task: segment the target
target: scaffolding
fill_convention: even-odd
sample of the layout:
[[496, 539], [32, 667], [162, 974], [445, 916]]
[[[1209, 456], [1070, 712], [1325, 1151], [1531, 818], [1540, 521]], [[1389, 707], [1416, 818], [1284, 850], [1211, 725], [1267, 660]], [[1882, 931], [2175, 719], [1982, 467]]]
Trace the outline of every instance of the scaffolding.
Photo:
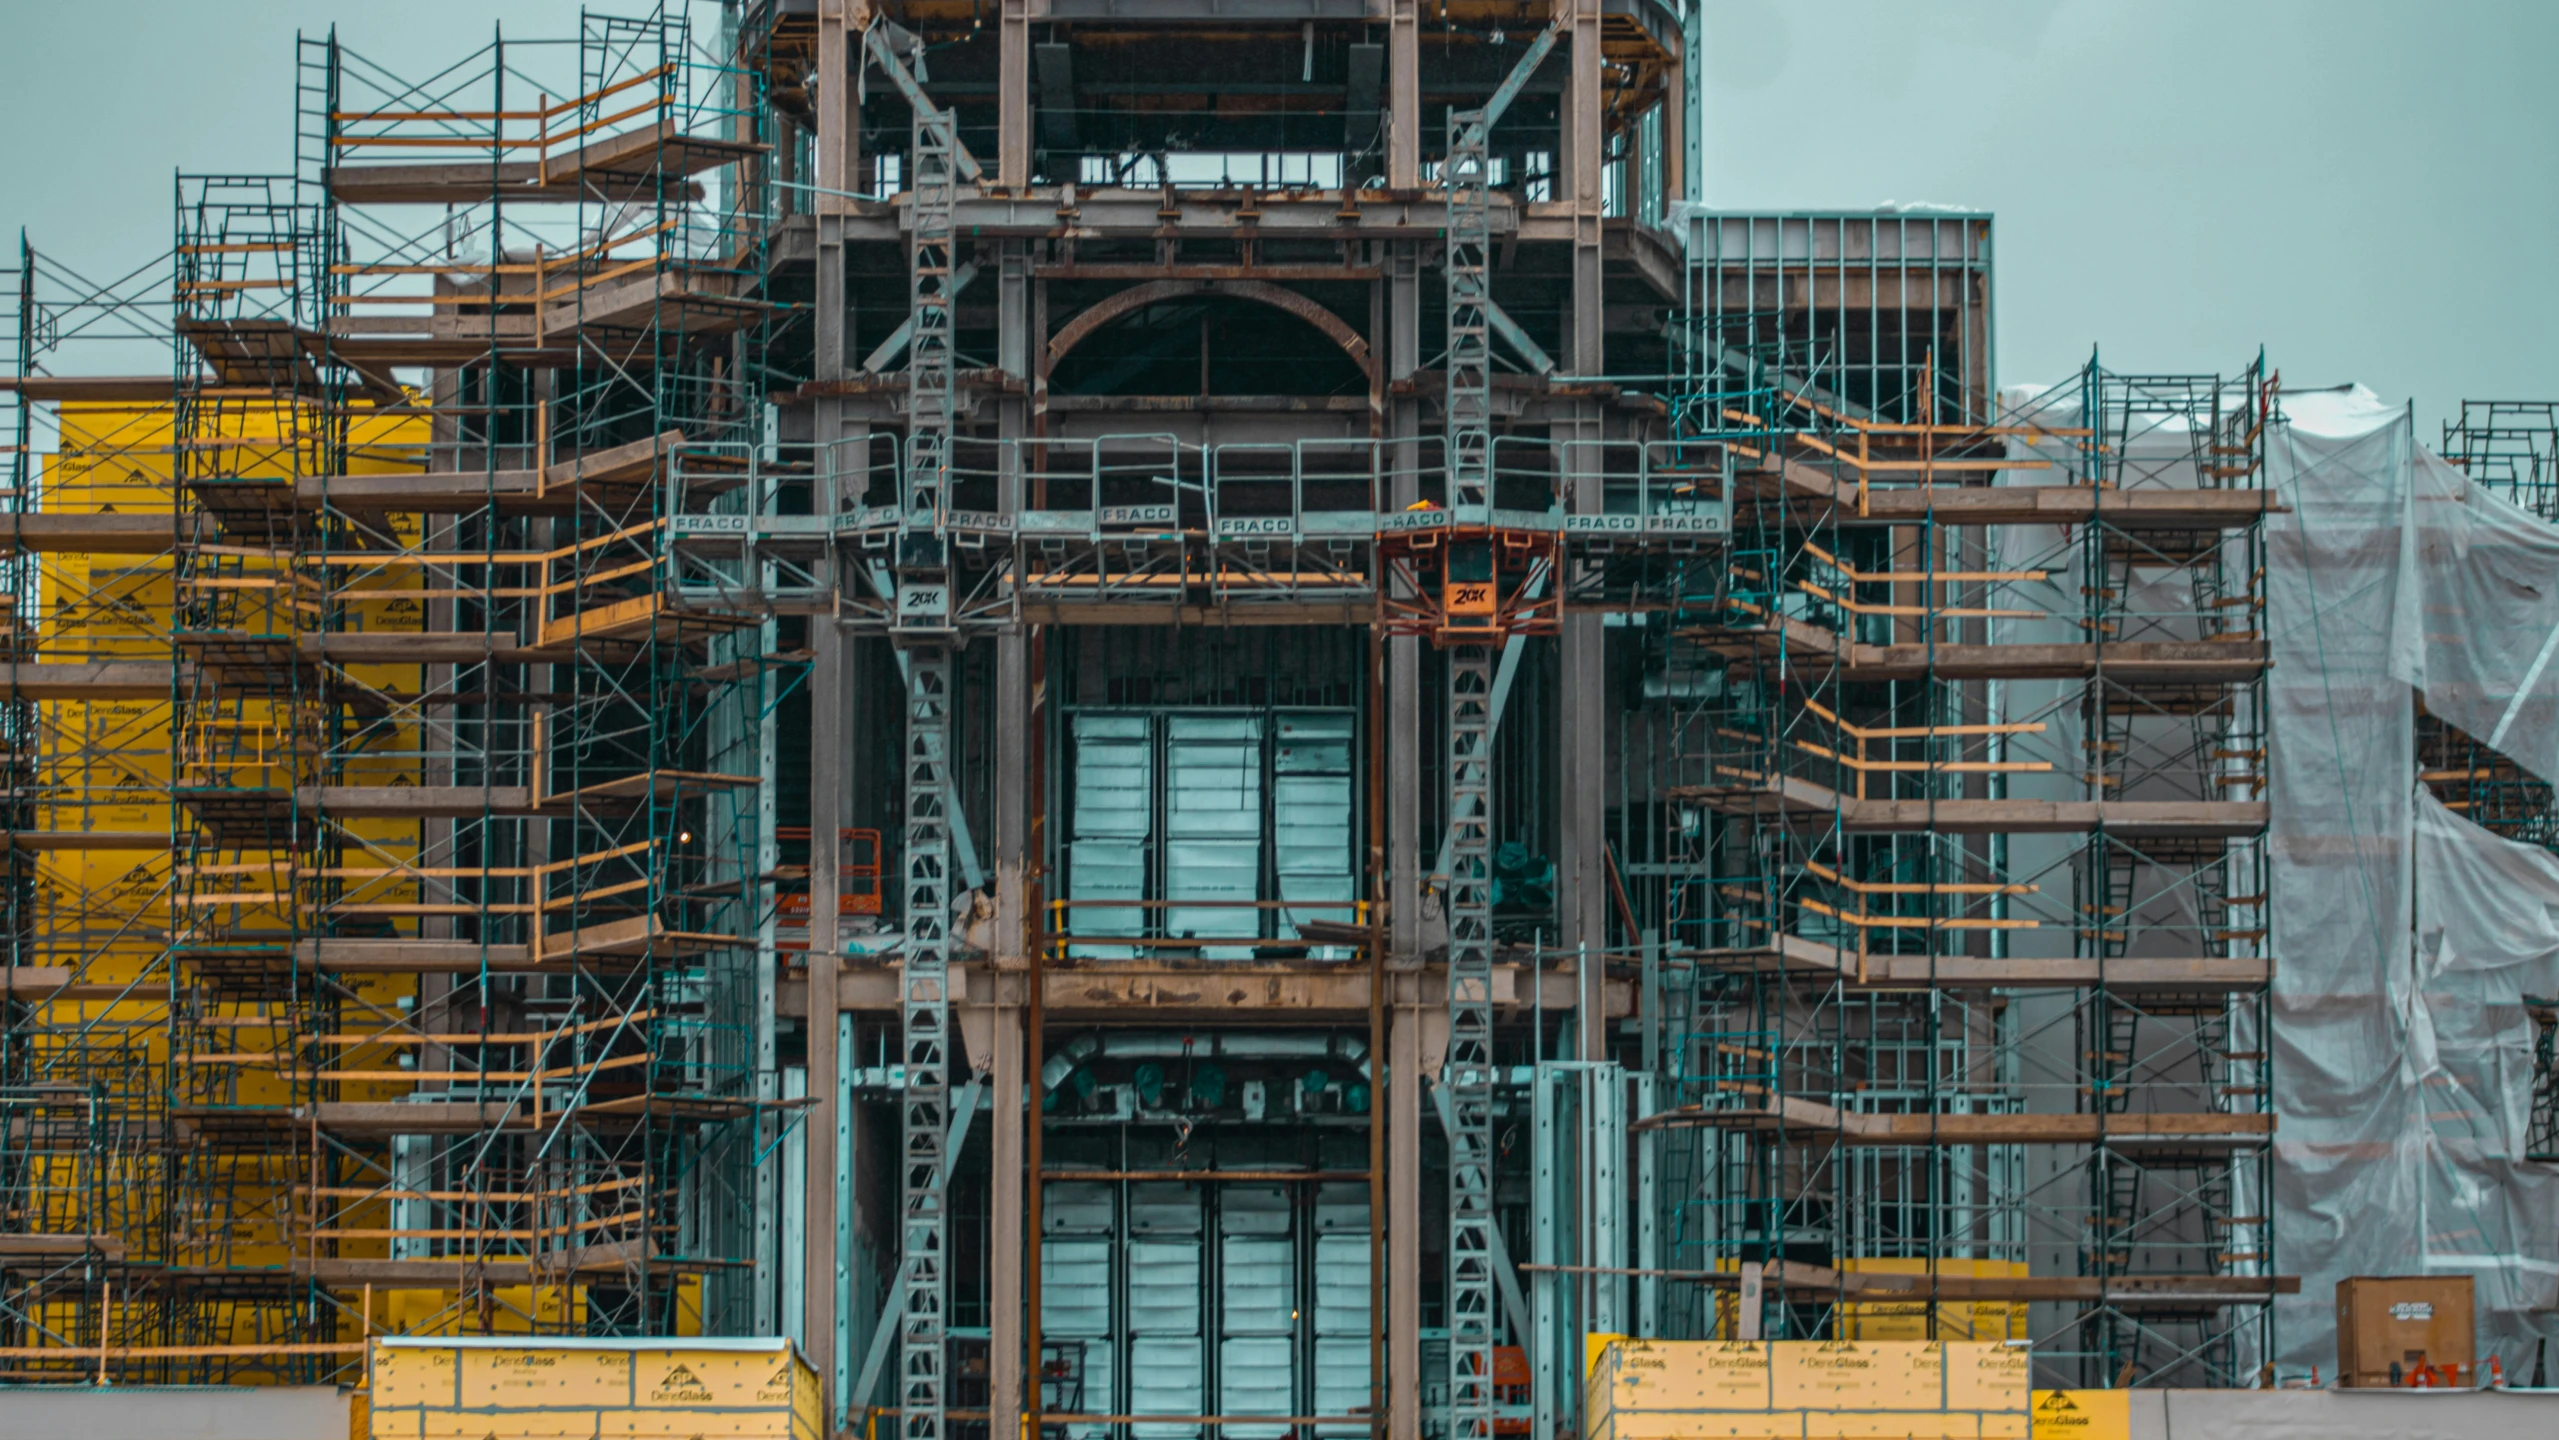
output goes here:
[[[13, 615], [42, 614], [43, 656], [12, 650], [14, 722], [36, 774], [13, 826], [9, 1175], [53, 1271], [11, 1270], [12, 1355], [31, 1373], [307, 1382], [351, 1374], [366, 1332], [446, 1329], [652, 1334], [722, 1328], [747, 1302], [753, 1173], [791, 1112], [779, 1105], [756, 985], [774, 966], [769, 724], [799, 672], [759, 615], [680, 605], [661, 557], [668, 513], [710, 509], [743, 484], [762, 420], [739, 364], [760, 324], [757, 198], [695, 178], [758, 153], [752, 80], [705, 58], [680, 16], [591, 20], [565, 44], [493, 43], [454, 67], [414, 82], [326, 37], [301, 43], [297, 170], [273, 176], [181, 176], [172, 259], [113, 290], [26, 256], [14, 273]], [[44, 383], [46, 352], [111, 330], [175, 358], [162, 379]], [[35, 406], [50, 400], [60, 441], [38, 455]], [[111, 875], [99, 859], [120, 848], [159, 857]]]
[[[1769, 1334], [2034, 1338], [2039, 1368], [2081, 1383], [2240, 1383], [2261, 1347], [2274, 1281], [2262, 1207], [2271, 1124], [2259, 1053], [2266, 957], [2259, 532], [2265, 376], [2122, 376], [2091, 363], [2075, 381], [1994, 404], [1922, 348], [1884, 364], [1872, 337], [1912, 330], [1907, 320], [1822, 331], [1782, 312], [1759, 323], [1707, 318], [1720, 420], [1749, 451], [1725, 584], [1686, 598], [1655, 661], [1673, 703], [1665, 971], [1687, 973], [1663, 1047], [1674, 1134], [1668, 1221], [1678, 1269], [1765, 1268]], [[1912, 286], [1906, 228], [1887, 276], [1837, 277], [1817, 258], [1793, 280], [1818, 297]], [[1728, 1301], [1691, 1322], [1735, 1334]], [[1813, 219], [1809, 253], [1837, 257]]]
[[[1074, 25], [935, 2], [882, 10], [745, 3], [698, 33], [680, 7], [482, 47], [425, 74], [319, 35], [297, 44], [294, 164], [279, 175], [181, 176], [169, 257], [106, 287], [21, 252], [11, 410], [7, 1023], [0, 1045], [0, 1305], [11, 1374], [52, 1380], [346, 1382], [375, 1333], [795, 1333], [851, 1425], [870, 1411], [910, 1440], [999, 1434], [1002, 1403], [1073, 1440], [1418, 1433], [1491, 1440], [1572, 1425], [1580, 1334], [2030, 1340], [2050, 1382], [2244, 1384], [2282, 1286], [2266, 1225], [2263, 362], [2228, 377], [2083, 371], [2034, 393], [1995, 388], [1989, 217], [1959, 213], [1720, 215], [1699, 210], [1677, 14], [1458, 5], [1434, 21], [1242, 23], [1078, 47]], [[1170, 110], [1145, 57], [1176, 41], [1258, 75], [1233, 106]], [[48, 357], [113, 329], [148, 360], [123, 379], [53, 380]]]

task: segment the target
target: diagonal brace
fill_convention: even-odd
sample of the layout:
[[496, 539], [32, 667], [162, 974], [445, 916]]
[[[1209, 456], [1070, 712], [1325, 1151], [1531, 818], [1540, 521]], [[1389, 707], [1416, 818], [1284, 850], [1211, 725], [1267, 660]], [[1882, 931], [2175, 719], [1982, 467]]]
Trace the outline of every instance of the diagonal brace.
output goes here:
[[1519, 94], [1561, 37], [1564, 21], [1560, 17], [1533, 41], [1500, 85], [1476, 115], [1475, 122], [1487, 133]]
[[1510, 317], [1487, 295], [1481, 302], [1489, 328], [1514, 348], [1530, 365], [1534, 372], [1542, 376], [1553, 375], [1558, 367], [1555, 361]]
[[[848, 1407], [858, 1399], [866, 1405], [884, 1368], [903, 1313], [909, 1273], [914, 1263], [913, 1257], [902, 1257], [854, 1387], [843, 1400]], [[962, 1089], [953, 1106], [942, 1182], [948, 1184], [949, 1168], [955, 1166], [962, 1149], [984, 1085], [983, 1077], [973, 1077]], [[810, 1343], [815, 1346], [818, 1337], [811, 1337]]]
[[[890, 50], [884, 26], [875, 24], [866, 32], [865, 53], [879, 64], [910, 105], [921, 112], [938, 113], [939, 107], [934, 105], [912, 73]], [[971, 183], [983, 183], [986, 174], [980, 164], [954, 133], [951, 141], [954, 158], [962, 176]]]
[[[866, 373], [878, 374], [905, 349], [913, 333], [914, 321], [911, 314], [862, 361], [860, 369]], [[974, 261], [963, 263], [953, 275], [949, 293], [954, 302], [979, 273]], [[1539, 373], [1551, 371], [1552, 365], [1549, 361], [1547, 368]]]

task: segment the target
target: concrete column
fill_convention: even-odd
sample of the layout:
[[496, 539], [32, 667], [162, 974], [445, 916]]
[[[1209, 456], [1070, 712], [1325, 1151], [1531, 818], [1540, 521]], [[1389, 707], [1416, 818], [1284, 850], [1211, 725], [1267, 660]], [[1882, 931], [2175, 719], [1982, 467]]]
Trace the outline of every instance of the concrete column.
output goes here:
[[[1399, 1006], [1392, 1015], [1389, 1072], [1384, 1091], [1388, 1120], [1387, 1392], [1390, 1440], [1418, 1440], [1420, 1400], [1420, 1161], [1421, 1113], [1418, 1020], [1410, 1008]], [[1421, 906], [1425, 864], [1420, 849], [1422, 653], [1419, 639], [1407, 636], [1388, 640], [1387, 759], [1389, 902], [1388, 983], [1410, 985], [1418, 981], [1422, 944]], [[1421, 259], [1418, 241], [1395, 241], [1387, 246], [1387, 359], [1390, 378], [1405, 381], [1419, 368]], [[1423, 406], [1410, 397], [1396, 400], [1392, 412], [1394, 481], [1387, 501], [1398, 510], [1418, 499]], [[1405, 59], [1394, 59], [1399, 147], [1416, 90]], [[1400, 0], [1396, 9], [1398, 57], [1412, 54], [1411, 8]]]
[[[847, 815], [849, 640], [827, 615], [810, 616], [811, 669], [809, 902], [804, 1029], [808, 1093], [815, 1104], [805, 1118], [803, 1336], [819, 1374], [828, 1434], [842, 1398], [834, 1394], [839, 1263], [837, 1186], [840, 1085], [835, 1037], [841, 952], [839, 921], [841, 833]], [[851, 184], [860, 129], [851, 70], [850, 0], [819, 0], [816, 141], [811, 212], [817, 220], [817, 249], [814, 378], [824, 381], [844, 377], [848, 347], [843, 228]], [[841, 436], [841, 401], [819, 401], [814, 423], [821, 481], [811, 503], [820, 515], [834, 511], [841, 485], [829, 479], [833, 445]]]
[[803, 1121], [805, 1234], [802, 1332], [832, 1415], [837, 1293], [837, 1154], [839, 1083], [836, 1042], [840, 956], [839, 913], [843, 780], [848, 758], [844, 744], [845, 639], [827, 616], [812, 617], [811, 670], [809, 899], [805, 1018], [807, 1093], [814, 1103]]
[[[996, 1010], [992, 1110], [994, 1203], [990, 1215], [990, 1314], [989, 1379], [991, 1434], [1009, 1440], [1018, 1429], [1028, 1380], [1024, 1305], [1026, 1124], [1024, 1069], [1025, 1017], [1018, 999], [1025, 976], [1031, 876], [1037, 860], [1031, 826], [1037, 811], [1031, 796], [1033, 713], [1031, 663], [1037, 634], [1026, 626], [997, 636], [994, 670], [995, 745], [990, 844], [995, 910], [989, 949], [998, 984], [1016, 997]], [[1019, 239], [1000, 242], [994, 263], [999, 309], [998, 366], [1012, 375], [1026, 375], [1030, 367], [1031, 293], [1029, 250]], [[998, 432], [1008, 443], [999, 460], [997, 505], [1005, 513], [1017, 513], [1025, 503], [1021, 441], [1028, 432], [1028, 414], [1018, 392], [999, 400]], [[1026, 7], [1028, 0], [1008, 0], [1006, 67], [1011, 76], [1014, 7]], [[1023, 184], [1028, 178], [1027, 105], [1021, 113]], [[1007, 111], [1006, 145], [1012, 144], [1012, 111]], [[1018, 27], [1027, 57], [1027, 19]]]
[[[1661, 106], [1659, 162], [1662, 174], [1663, 213], [1660, 219], [1664, 228], [1680, 228], [1676, 207], [1688, 198], [1688, 178], [1692, 172], [1689, 162], [1687, 134], [1692, 97], [1687, 93], [1692, 75], [1683, 62], [1674, 62]], [[1700, 23], [1693, 14], [1688, 21], [1691, 26]]]
[[997, 185], [1018, 195], [1030, 184], [1032, 151], [1031, 138], [1032, 121], [1029, 70], [1029, 28], [1034, 0], [1003, 0], [999, 79], [999, 127]]
[[1568, 186], [1561, 197], [1571, 202], [1574, 228], [1572, 314], [1566, 365], [1576, 374], [1591, 375], [1603, 372], [1601, 222], [1604, 199], [1603, 140], [1603, 103], [1600, 0], [1557, 0], [1557, 5], [1569, 7], [1571, 52], [1563, 116], [1562, 148]]
[[1420, 186], [1421, 110], [1418, 58], [1419, 0], [1389, 0], [1391, 8], [1388, 61], [1389, 117], [1387, 180], [1389, 189], [1406, 190]]
[[1420, 1314], [1422, 1074], [1422, 1023], [1419, 1005], [1398, 1004], [1393, 1015], [1386, 1101], [1389, 1106], [1389, 1287], [1388, 1294], [1389, 1440], [1420, 1440]]
[[[1560, 632], [1559, 723], [1561, 796], [1557, 856], [1560, 941], [1585, 958], [1577, 994], [1577, 1056], [1598, 1059], [1605, 1036], [1603, 966], [1608, 898], [1605, 843], [1606, 749], [1603, 624], [1599, 615], [1566, 616]], [[1566, 366], [1575, 374], [1592, 375], [1604, 372], [1601, 219], [1603, 196], [1600, 0], [1557, 0], [1569, 16], [1571, 48], [1563, 126], [1566, 177], [1574, 224], [1573, 289]], [[1601, 509], [1600, 423], [1595, 403], [1581, 400], [1570, 433], [1581, 443], [1568, 458], [1566, 506], [1578, 514]]]
[[[1421, 641], [1404, 635], [1389, 639], [1388, 745], [1390, 966], [1404, 969], [1418, 964], [1421, 945], [1421, 891], [1425, 878], [1419, 840], [1421, 807]], [[1388, 369], [1391, 380], [1407, 381], [1418, 367], [1421, 261], [1416, 242], [1392, 242], [1388, 262]], [[1401, 509], [1420, 499], [1419, 469], [1426, 448], [1421, 442], [1422, 407], [1418, 400], [1404, 397], [1393, 402], [1392, 484], [1384, 498], [1392, 508]]]
[[815, 103], [817, 125], [813, 172], [806, 182], [817, 189], [804, 209], [818, 216], [842, 216], [852, 212], [851, 193], [859, 191], [861, 127], [854, 65], [860, 41], [859, 11], [869, 8], [857, 0], [819, 0], [818, 51], [815, 72], [818, 87]]
[[[1009, 1440], [1020, 1432], [1024, 1401], [1023, 1217], [1025, 1199], [1023, 1015], [1018, 1003], [997, 1004], [992, 1023], [991, 1112], [992, 1127], [989, 1280], [989, 1435]], [[1013, 977], [997, 976], [999, 987]]]

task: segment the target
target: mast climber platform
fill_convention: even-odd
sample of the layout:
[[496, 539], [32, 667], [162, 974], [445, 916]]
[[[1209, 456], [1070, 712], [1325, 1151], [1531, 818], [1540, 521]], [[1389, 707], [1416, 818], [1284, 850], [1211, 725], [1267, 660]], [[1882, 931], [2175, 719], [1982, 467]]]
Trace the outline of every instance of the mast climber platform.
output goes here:
[[72, 1383], [344, 1380], [376, 1333], [790, 1333], [825, 1376], [839, 1421], [875, 1408], [917, 1440], [1023, 1413], [1071, 1435], [1546, 1433], [1574, 1417], [1581, 1333], [2031, 1339], [2048, 1383], [2244, 1383], [2268, 1348], [2267, 1099], [2262, 570], [2267, 377], [2082, 375], [2031, 395], [1994, 388], [1989, 216], [1707, 213], [1696, 206], [1695, 16], [1664, 5], [1227, 5], [1138, 16], [1107, 5], [807, 2], [586, 21], [563, 43], [499, 40], [424, 77], [303, 40], [292, 173], [181, 178], [169, 258], [107, 285], [27, 249], [12, 280], [7, 1027], [0, 1029], [0, 1371]]

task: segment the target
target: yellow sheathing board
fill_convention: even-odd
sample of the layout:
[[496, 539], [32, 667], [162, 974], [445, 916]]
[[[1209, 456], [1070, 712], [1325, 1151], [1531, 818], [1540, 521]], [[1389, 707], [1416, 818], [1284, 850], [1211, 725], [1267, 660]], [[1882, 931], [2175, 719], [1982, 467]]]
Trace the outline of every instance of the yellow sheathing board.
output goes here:
[[[39, 832], [131, 837], [122, 848], [40, 847], [32, 858], [35, 899], [26, 920], [31, 963], [66, 965], [89, 994], [127, 986], [122, 997], [41, 1002], [35, 1021], [45, 1031], [114, 1038], [135, 1051], [147, 1086], [173, 1103], [216, 1093], [230, 1104], [279, 1104], [291, 1101], [296, 1037], [247, 1005], [220, 1002], [189, 1043], [172, 1043], [166, 949], [171, 934], [308, 930], [313, 917], [296, 908], [309, 883], [284, 851], [220, 856], [239, 869], [189, 881], [176, 873], [169, 788], [181, 754], [214, 756], [224, 740], [277, 730], [290, 720], [287, 709], [257, 698], [200, 702], [193, 737], [174, 733], [179, 667], [172, 641], [180, 504], [174, 407], [73, 404], [58, 407], [58, 449], [45, 457], [33, 507], [45, 515], [130, 517], [133, 532], [107, 552], [37, 550], [34, 638], [40, 662], [116, 662], [153, 669], [166, 680], [153, 694], [37, 701], [30, 818]], [[273, 1270], [301, 1252], [302, 1209], [292, 1189], [305, 1172], [256, 1153], [200, 1158], [187, 1185], [193, 1205], [220, 1194], [219, 1211], [194, 1217], [179, 1234], [171, 1262]], [[194, 471], [282, 479], [310, 465], [315, 413], [269, 397], [227, 397], [197, 408], [188, 442]], [[49, 1158], [38, 1187], [54, 1193], [120, 1196], [103, 1214], [64, 1215], [61, 1229], [118, 1231], [132, 1254], [151, 1256], [176, 1177], [159, 1156], [129, 1157], [105, 1177], [84, 1177], [84, 1158]], [[351, 470], [386, 474], [421, 468], [432, 424], [423, 413], [351, 421]], [[331, 627], [413, 634], [424, 612], [413, 596], [358, 597], [417, 583], [407, 572], [347, 576]], [[344, 776], [357, 783], [414, 776], [417, 726], [398, 716], [370, 723]], [[317, 567], [243, 554], [220, 563], [253, 582], [239, 596], [318, 594]], [[364, 821], [352, 828], [376, 864], [397, 865], [418, 853], [416, 822]], [[255, 1343], [263, 1333], [255, 1303], [211, 1315], [207, 1343]], [[348, 981], [363, 1005], [387, 1012], [416, 988], [411, 977], [366, 975]], [[394, 694], [415, 693], [424, 671], [413, 665], [359, 667], [356, 680]], [[395, 1070], [401, 1056], [378, 1046], [325, 1051], [334, 1069]], [[393, 1080], [345, 1082], [336, 1093], [346, 1100], [395, 1099], [414, 1085]], [[396, 879], [371, 884], [364, 901], [415, 903], [416, 885]], [[335, 1248], [347, 1259], [387, 1255], [382, 1239], [346, 1237]], [[46, 1318], [68, 1334], [82, 1329], [73, 1306], [54, 1306]], [[379, 1207], [339, 1220], [341, 1228], [382, 1228]]]
[[2129, 1392], [2122, 1389], [2101, 1390], [2045, 1390], [2033, 1392], [2031, 1440], [2131, 1440]]
[[1951, 1344], [1944, 1347], [1946, 1408], [1982, 1411], [2027, 1411], [2031, 1404], [2029, 1351], [2023, 1346], [1983, 1344]]
[[1939, 1408], [1942, 1402], [1944, 1360], [1937, 1347], [1923, 1342], [1803, 1342], [1775, 1344], [1772, 1355], [1772, 1398], [1776, 1409], [1914, 1410]]
[[1743, 1440], [1779, 1436], [1818, 1440], [1903, 1436], [1919, 1440], [2027, 1440], [2028, 1354], [2023, 1346], [1973, 1343], [1825, 1341], [1767, 1342], [1660, 1341], [1612, 1340], [1602, 1351], [1585, 1385], [1589, 1440]]
[[[1995, 1341], [2026, 1338], [2026, 1305], [2008, 1301], [1949, 1301], [1936, 1304], [1932, 1333], [1930, 1303], [1923, 1298], [1905, 1301], [1844, 1301], [1836, 1307], [1840, 1338], [1876, 1341], [1906, 1340]], [[1950, 1278], [2020, 1278], [2028, 1273], [2025, 1263], [1999, 1260], [1947, 1259], [1933, 1262], [1918, 1258], [1842, 1258], [1836, 1265], [1843, 1272], [1923, 1276], [1931, 1273]]]
[[1763, 1409], [1771, 1406], [1769, 1344], [1764, 1342], [1668, 1342], [1636, 1339], [1618, 1342], [1606, 1348], [1593, 1373], [1604, 1382], [1604, 1400], [1622, 1410]]
[[633, 1385], [634, 1356], [626, 1352], [558, 1349], [536, 1345], [461, 1350], [459, 1376], [462, 1392], [475, 1408], [596, 1408], [629, 1404]]
[[415, 1433], [415, 1414], [424, 1407], [449, 1406], [459, 1403], [458, 1377], [460, 1352], [447, 1348], [375, 1346], [371, 1350], [370, 1390], [376, 1435], [387, 1418], [400, 1414], [409, 1415], [409, 1433]]
[[505, 1344], [412, 1338], [373, 1346], [372, 1440], [483, 1440], [494, 1433], [512, 1440], [687, 1440], [714, 1435], [742, 1440], [819, 1440], [818, 1378], [782, 1341], [688, 1344], [682, 1339]]

